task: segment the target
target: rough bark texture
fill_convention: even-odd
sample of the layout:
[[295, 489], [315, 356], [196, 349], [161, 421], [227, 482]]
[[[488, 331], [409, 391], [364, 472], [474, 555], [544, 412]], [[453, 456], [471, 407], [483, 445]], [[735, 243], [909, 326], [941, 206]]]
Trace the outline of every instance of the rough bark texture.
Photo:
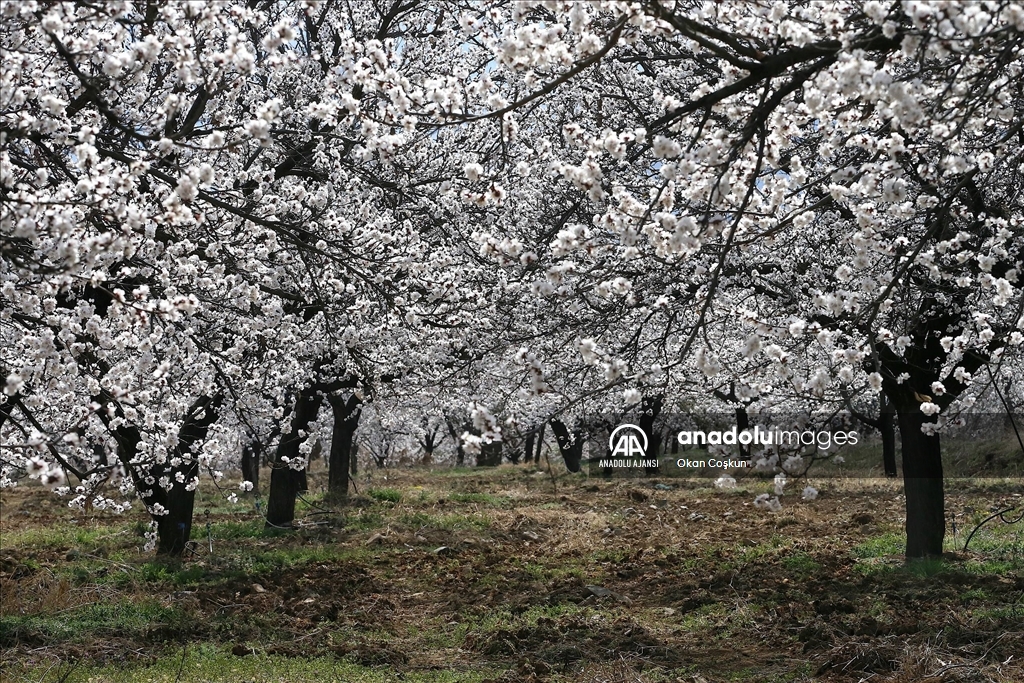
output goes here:
[[534, 464], [539, 464], [540, 462], [546, 427], [546, 423], [541, 423], [537, 436], [536, 445], [536, 449], [533, 455]]
[[291, 431], [280, 440], [272, 468], [266, 518], [267, 527], [290, 527], [294, 519], [296, 497], [300, 491], [306, 490], [306, 469], [296, 470], [284, 463], [283, 458], [287, 457], [291, 462], [300, 457], [300, 449], [303, 439], [298, 433], [306, 431], [318, 413], [322, 399], [316, 391], [308, 389], [300, 393], [296, 406], [292, 414]]
[[582, 452], [584, 440], [582, 431], [576, 430], [570, 434], [569, 430], [564, 423], [557, 419], [552, 419], [550, 424], [566, 466], [570, 472], [579, 472], [581, 468]]
[[[216, 421], [222, 398], [201, 397], [191, 407], [180, 429], [175, 454], [187, 462], [176, 468], [161, 466], [154, 468], [156, 477], [168, 476], [174, 484], [169, 491], [154, 486], [154, 502], [160, 502], [169, 514], [156, 517], [158, 537], [157, 554], [181, 556], [190, 538], [193, 521], [195, 489], [189, 490], [186, 484], [199, 475], [199, 465], [192, 448], [204, 440], [211, 425]], [[177, 481], [180, 472], [184, 481]]]
[[241, 456], [241, 468], [243, 480], [251, 482], [253, 486], [253, 492], [258, 491], [259, 483], [260, 456], [262, 448], [261, 443], [254, 441], [244, 447]]
[[452, 437], [456, 450], [456, 466], [462, 467], [465, 462], [465, 452], [462, 443], [461, 435], [457, 427], [455, 418], [445, 415], [445, 422], [450, 435]]
[[339, 395], [331, 395], [329, 399], [334, 418], [328, 477], [328, 490], [334, 496], [347, 497], [350, 478], [350, 460], [355, 433], [357, 429], [360, 415], [360, 400], [353, 394], [346, 399]]
[[421, 459], [421, 464], [425, 466], [429, 466], [433, 464], [433, 453], [443, 439], [443, 435], [439, 438], [440, 425], [431, 426], [425, 417], [422, 426], [423, 432], [417, 439], [419, 444], [423, 451], [423, 455]]
[[[142, 472], [135, 461], [142, 438], [140, 430], [127, 422], [110, 430], [117, 443], [118, 457], [150, 512], [160, 506], [167, 514], [152, 515], [157, 527], [157, 554], [180, 557], [190, 539], [194, 502], [194, 490], [186, 491], [186, 484], [198, 474], [198, 464], [191, 455], [192, 447], [206, 438], [209, 428], [216, 420], [223, 397], [219, 395], [214, 397], [201, 397], [192, 404], [179, 430], [178, 444], [172, 455], [188, 461], [176, 467], [165, 464], [155, 464]], [[170, 492], [159, 485], [159, 480], [165, 476], [173, 483]], [[105, 411], [97, 411], [109, 429], [112, 421]], [[123, 412], [118, 405], [114, 413], [123, 419]], [[180, 473], [182, 481], [177, 481]]]

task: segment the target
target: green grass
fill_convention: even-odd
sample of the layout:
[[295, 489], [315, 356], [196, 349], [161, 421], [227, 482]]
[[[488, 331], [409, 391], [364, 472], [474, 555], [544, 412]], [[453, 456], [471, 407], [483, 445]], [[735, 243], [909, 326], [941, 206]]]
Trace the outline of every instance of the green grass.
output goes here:
[[[388, 683], [395, 681], [414, 683], [476, 683], [497, 676], [500, 670], [485, 668], [457, 671], [438, 671], [434, 670], [397, 672], [388, 667], [367, 667], [346, 660], [331, 657], [299, 658], [265, 654], [260, 652], [243, 657], [235, 656], [226, 650], [206, 645], [188, 646], [182, 651], [170, 653], [149, 665], [80, 666], [72, 670], [65, 683], [136, 683], [143, 680], [152, 683], [176, 683], [180, 681], [202, 681], [206, 683], [282, 683]], [[57, 683], [57, 676], [69, 670], [67, 664], [44, 675], [45, 669], [9, 673], [11, 683]]]
[[[902, 562], [906, 541], [902, 534], [889, 533], [865, 541], [855, 546], [850, 553], [859, 560], [856, 569], [863, 573], [898, 571], [928, 578], [942, 573], [957, 572], [978, 575], [1003, 575], [1024, 572], [1024, 531], [1008, 524], [995, 527], [982, 529], [973, 538], [969, 547], [968, 559], [959, 561], [936, 558], [926, 558], [907, 563]], [[944, 546], [947, 552], [955, 552], [963, 548], [963, 537], [956, 539], [947, 536]], [[896, 559], [899, 563], [885, 562], [886, 558]]]
[[470, 616], [458, 623], [446, 625], [438, 642], [443, 642], [463, 647], [466, 639], [472, 635], [476, 641], [485, 641], [489, 635], [502, 631], [538, 628], [540, 621], [560, 623], [570, 621], [585, 622], [602, 613], [603, 610], [571, 603], [565, 603], [554, 605], [536, 605], [518, 613], [503, 608], [488, 610], [477, 616]]
[[21, 641], [43, 640], [48, 643], [72, 642], [103, 637], [136, 637], [143, 636], [157, 628], [165, 627], [182, 631], [188, 624], [184, 613], [174, 608], [163, 606], [154, 601], [123, 601], [111, 603], [98, 603], [69, 609], [46, 615], [14, 616], [0, 617], [0, 643], [7, 647]]
[[[0, 547], [5, 548], [19, 547], [26, 549], [36, 549], [69, 547], [83, 553], [90, 548], [94, 548], [111, 539], [133, 537], [133, 526], [123, 525], [116, 527], [105, 526], [94, 528], [85, 528], [64, 524], [43, 528], [35, 528], [11, 532], [4, 532], [0, 538]], [[141, 537], [143, 531], [139, 531], [137, 535]]]
[[159, 562], [151, 562], [143, 564], [138, 575], [139, 580], [150, 583], [166, 583], [178, 586], [196, 585], [205, 578], [208, 573], [204, 567], [196, 565], [174, 566]]
[[784, 568], [791, 572], [800, 576], [808, 576], [815, 573], [821, 569], [821, 565], [817, 562], [807, 553], [798, 551], [783, 557], [782, 564]]
[[362, 509], [353, 514], [347, 514], [344, 518], [344, 528], [357, 531], [368, 531], [382, 528], [385, 524], [385, 519], [380, 511], [371, 509]]
[[367, 493], [370, 497], [380, 502], [387, 502], [395, 504], [399, 503], [402, 498], [402, 493], [396, 489], [390, 488], [372, 488], [367, 491]]
[[[231, 540], [263, 537], [266, 533], [265, 525], [262, 518], [237, 522], [232, 521], [211, 523], [211, 532], [213, 540]], [[205, 525], [193, 528], [193, 540], [199, 540], [205, 538], [206, 534]]]
[[[593, 508], [581, 510], [553, 495], [549, 480], [520, 469], [501, 468], [393, 476], [347, 501], [324, 501], [336, 515], [298, 517], [327, 524], [268, 534], [256, 512], [212, 516], [213, 553], [207, 547], [206, 519], [199, 506], [193, 535], [200, 552], [178, 563], [142, 551], [143, 515], [78, 517], [60, 508], [45, 517], [53, 528], [11, 533], [17, 598], [0, 611], [1, 679], [15, 683], [55, 683], [67, 668], [46, 669], [58, 658], [83, 661], [67, 680], [80, 683], [139, 681], [351, 682], [524, 680], [519, 661], [579, 662], [580, 670], [556, 666], [539, 681], [582, 683], [600, 676], [653, 683], [692, 679], [783, 682], [809, 680], [825, 652], [850, 640], [798, 639], [801, 625], [819, 620], [856, 639], [865, 614], [900, 635], [906, 618], [922, 622], [922, 635], [910, 634], [906, 642], [935, 642], [952, 613], [976, 630], [978, 646], [1024, 617], [1014, 572], [1024, 572], [1024, 523], [1013, 528], [994, 521], [976, 533], [968, 553], [961, 552], [965, 534], [988, 513], [961, 514], [946, 546], [956, 554], [945, 561], [904, 566], [902, 529], [883, 523], [874, 537], [848, 532], [850, 508], [838, 508], [835, 523], [803, 535], [779, 524], [780, 516], [750, 515], [741, 507], [750, 497], [681, 483], [665, 494], [675, 515], [675, 503], [707, 497], [706, 514], [735, 509], [735, 518], [722, 521], [723, 533], [704, 533], [696, 539], [686, 531], [661, 538], [665, 520], [620, 513], [629, 502], [620, 483], [558, 487]], [[956, 506], [985, 510], [998, 495], [1013, 497], [1019, 490], [973, 486], [957, 492]], [[744, 647], [763, 654], [765, 661], [710, 657], [669, 657], [666, 652], [695, 649], [695, 642], [713, 651]], [[834, 592], [857, 611], [818, 612], [821, 591]], [[640, 654], [629, 678], [601, 670], [610, 655], [625, 663]], [[629, 599], [587, 597], [589, 584], [604, 586]], [[810, 648], [783, 661], [778, 651], [798, 644]], [[528, 543], [519, 528], [537, 529], [543, 542]], [[248, 647], [246, 657], [231, 654], [235, 645]], [[879, 493], [883, 506], [892, 498], [889, 487]], [[915, 601], [915, 614], [905, 616], [907, 601]], [[604, 525], [616, 528], [614, 537], [600, 533]], [[87, 595], [100, 603], [77, 607]], [[366, 542], [384, 528], [380, 542]]]
[[888, 533], [881, 536], [870, 539], [859, 544], [854, 547], [851, 552], [854, 557], [864, 559], [874, 559], [889, 556], [897, 555], [902, 556], [905, 550], [905, 539], [902, 534]]
[[509, 501], [506, 497], [483, 493], [462, 493], [456, 492], [448, 495], [447, 500], [458, 503], [480, 504], [495, 507], [508, 507]]
[[1018, 602], [1013, 604], [991, 607], [978, 608], [971, 611], [971, 615], [976, 619], [1002, 621], [1005, 620], [1021, 620], [1024, 616], [1024, 603]]
[[699, 607], [683, 615], [681, 622], [682, 629], [688, 631], [698, 632], [707, 630], [716, 625], [727, 617], [729, 610], [725, 604], [721, 603], [714, 603]]

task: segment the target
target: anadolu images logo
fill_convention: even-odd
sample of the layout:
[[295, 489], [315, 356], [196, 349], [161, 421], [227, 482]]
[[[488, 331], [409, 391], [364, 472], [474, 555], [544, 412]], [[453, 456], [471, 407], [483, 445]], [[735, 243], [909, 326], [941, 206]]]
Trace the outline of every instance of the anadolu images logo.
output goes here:
[[[648, 447], [648, 438], [645, 432], [637, 426], [632, 424], [624, 424], [617, 427], [611, 432], [608, 445], [611, 452], [611, 457], [636, 458], [644, 458]], [[642, 439], [642, 447], [637, 435]]]

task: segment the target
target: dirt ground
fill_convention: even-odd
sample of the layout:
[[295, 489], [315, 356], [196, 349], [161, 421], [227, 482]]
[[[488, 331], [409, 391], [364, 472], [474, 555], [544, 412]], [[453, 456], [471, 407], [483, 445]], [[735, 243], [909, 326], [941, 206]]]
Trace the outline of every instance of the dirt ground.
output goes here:
[[[781, 512], [758, 510], [750, 503], [770, 482], [724, 493], [704, 481], [668, 479], [623, 481], [563, 476], [557, 480], [534, 468], [505, 466], [488, 471], [403, 469], [372, 473], [345, 505], [328, 502], [317, 491], [319, 474], [300, 507], [299, 530], [267, 533], [251, 498], [232, 506], [210, 493], [198, 500], [193, 552], [181, 563], [164, 563], [142, 550], [145, 515], [74, 511], [39, 488], [26, 486], [0, 492], [0, 638], [3, 680], [102, 680], [108, 666], [143, 667], [179, 657], [186, 646], [203, 643], [205, 656], [269, 662], [261, 680], [274, 680], [274, 662], [314, 659], [350, 666], [337, 680], [364, 680], [598, 681], [1023, 681], [1024, 670], [1024, 524], [986, 523], [963, 552], [964, 538], [990, 511], [1024, 503], [1018, 482], [955, 480], [947, 485], [948, 559], [907, 567], [902, 560], [902, 499], [898, 482], [860, 479], [817, 481], [821, 494], [812, 502], [788, 492]], [[429, 678], [442, 670], [453, 678]]]

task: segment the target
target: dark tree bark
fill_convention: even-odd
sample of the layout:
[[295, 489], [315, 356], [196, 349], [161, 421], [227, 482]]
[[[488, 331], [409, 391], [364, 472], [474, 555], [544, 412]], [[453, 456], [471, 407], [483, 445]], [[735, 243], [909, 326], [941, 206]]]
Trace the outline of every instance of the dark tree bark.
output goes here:
[[488, 467], [495, 467], [501, 464], [502, 454], [502, 442], [492, 442], [481, 445], [481, 450], [477, 460], [477, 466]]
[[[11, 416], [14, 404], [14, 397], [3, 397], [3, 401], [0, 405], [0, 428], [1, 430], [6, 420], [10, 418]], [[0, 372], [4, 372], [1, 369]]]
[[859, 421], [878, 430], [882, 441], [882, 457], [885, 475], [893, 478], [897, 476], [895, 428], [895, 411], [892, 401], [883, 393], [879, 393], [879, 414], [877, 418], [859, 412], [848, 398], [846, 402], [851, 414]]
[[534, 446], [536, 439], [537, 433], [536, 429], [531, 429], [527, 434], [525, 440], [523, 456], [524, 463], [529, 464], [533, 458], [534, 450]]
[[546, 423], [542, 423], [537, 434], [536, 445], [536, 449], [533, 455], [533, 460], [535, 465], [539, 465], [543, 446], [546, 427]]
[[[648, 446], [646, 455], [650, 458], [657, 458], [660, 452], [661, 433], [655, 429], [654, 424], [660, 414], [662, 408], [664, 395], [657, 395], [653, 397], [645, 397], [641, 402], [641, 413], [638, 425], [648, 437]], [[659, 471], [660, 467], [650, 467], [645, 469], [646, 474], [651, 475], [655, 474]]]
[[[177, 468], [158, 466], [159, 472], [154, 472], [154, 476], [169, 476], [173, 484], [169, 492], [158, 486], [154, 487], [154, 502], [159, 502], [168, 510], [167, 514], [156, 518], [158, 538], [157, 555], [181, 556], [190, 538], [194, 511], [195, 488], [190, 489], [185, 485], [199, 474], [198, 462], [191, 449], [206, 438], [210, 426], [216, 421], [222, 398], [219, 394], [216, 398], [202, 397], [193, 403], [179, 431], [176, 455], [186, 462]], [[184, 481], [176, 481], [180, 472]]]
[[456, 450], [456, 466], [462, 467], [465, 462], [465, 453], [455, 419], [451, 416], [445, 415], [445, 422], [449, 433], [453, 440]]
[[[749, 417], [744, 406], [740, 406], [735, 409], [735, 415], [737, 427], [737, 433], [739, 434], [749, 429]], [[740, 458], [746, 460], [751, 459], [751, 453], [750, 444], [741, 444], [739, 446]]]
[[422, 425], [423, 429], [422, 435], [417, 437], [417, 440], [424, 453], [421, 462], [424, 466], [429, 466], [433, 464], [433, 453], [443, 440], [443, 435], [438, 439], [438, 434], [440, 430], [440, 425], [431, 426], [428, 419], [424, 418]]
[[[965, 386], [953, 377], [942, 378], [940, 374], [945, 353], [935, 332], [947, 329], [948, 323], [940, 318], [927, 318], [914, 333], [915, 343], [907, 348], [905, 358], [901, 358], [885, 345], [879, 345], [879, 356], [882, 362], [883, 389], [894, 410], [901, 441], [902, 464], [906, 504], [907, 560], [942, 556], [945, 527], [944, 488], [940, 440], [938, 435], [922, 433], [922, 425], [936, 422], [938, 417], [925, 415], [921, 410], [922, 403], [930, 402], [942, 407], [947, 406]], [[965, 355], [960, 364], [971, 373], [985, 361], [981, 355], [973, 352]], [[941, 380], [946, 390], [941, 397], [930, 396], [932, 383]], [[929, 312], [946, 309], [930, 308]], [[904, 381], [895, 380], [903, 374]], [[928, 307], [937, 306], [932, 300]]]
[[256, 440], [254, 440], [243, 447], [241, 458], [241, 468], [243, 479], [252, 483], [254, 491], [258, 491], [259, 482], [260, 457], [262, 449], [262, 445]]
[[[118, 457], [157, 524], [157, 554], [178, 557], [183, 553], [191, 534], [195, 492], [186, 490], [188, 482], [198, 474], [198, 463], [192, 456], [192, 447], [206, 438], [209, 428], [217, 419], [222, 396], [218, 394], [214, 397], [202, 396], [192, 404], [179, 430], [178, 443], [172, 455], [185, 461], [176, 467], [166, 464], [156, 464], [141, 473], [135, 461], [142, 438], [140, 430], [127, 422], [111, 430], [118, 447]], [[96, 411], [109, 430], [111, 421], [106, 411]], [[158, 484], [165, 476], [172, 485], [169, 491]], [[123, 419], [123, 412], [118, 405], [114, 413]], [[113, 402], [109, 397], [103, 397], [102, 403]], [[154, 514], [155, 509], [162, 509], [165, 514]]]
[[351, 447], [350, 458], [350, 469], [351, 477], [354, 478], [358, 472], [358, 453], [359, 449], [357, 440], [353, 440]]
[[287, 458], [293, 462], [300, 457], [300, 447], [304, 438], [299, 436], [299, 432], [307, 430], [311, 422], [315, 420], [323, 398], [314, 387], [301, 391], [292, 415], [291, 431], [281, 438], [272, 467], [267, 509], [266, 527], [290, 527], [294, 520], [296, 498], [299, 492], [307, 489], [306, 469], [297, 470], [284, 463], [283, 458]]
[[[722, 392], [716, 389], [713, 394], [721, 400], [729, 403], [734, 406], [734, 413], [738, 434], [749, 429], [749, 417], [746, 411], [746, 406], [750, 401], [742, 401], [736, 396], [735, 387], [735, 383], [731, 383], [728, 394]], [[751, 456], [750, 444], [739, 444], [739, 454], [742, 459], [749, 460]]]
[[[613, 477], [615, 468], [611, 467], [602, 467], [602, 478], [610, 479]], [[611, 460], [612, 456], [612, 443], [607, 443], [604, 447], [604, 455], [605, 459]], [[610, 440], [611, 433], [617, 426], [613, 423], [606, 423], [605, 427], [608, 433], [608, 437]], [[603, 441], [607, 441], [607, 439], [603, 439]]]
[[385, 439], [378, 450], [370, 450], [372, 456], [375, 464], [378, 469], [386, 468], [391, 452], [392, 445]]
[[892, 402], [886, 398], [884, 394], [879, 394], [879, 415], [878, 428], [880, 432], [882, 441], [882, 450], [884, 470], [887, 477], [895, 478], [897, 474], [895, 426], [895, 412]]
[[361, 402], [354, 394], [345, 399], [340, 395], [332, 395], [328, 397], [334, 417], [328, 476], [328, 491], [333, 495], [343, 498], [347, 497], [350, 477], [350, 460], [355, 433], [358, 427]]
[[560, 419], [553, 419], [549, 421], [568, 471], [575, 473], [581, 471], [582, 452], [584, 440], [582, 431], [578, 429], [570, 433], [565, 424]]
[[906, 558], [911, 559], [942, 556], [945, 529], [943, 470], [939, 436], [922, 434], [921, 428], [925, 423], [935, 421], [921, 413], [918, 405], [897, 404], [896, 413], [902, 445], [902, 456], [907, 518], [906, 523], [907, 535]]

